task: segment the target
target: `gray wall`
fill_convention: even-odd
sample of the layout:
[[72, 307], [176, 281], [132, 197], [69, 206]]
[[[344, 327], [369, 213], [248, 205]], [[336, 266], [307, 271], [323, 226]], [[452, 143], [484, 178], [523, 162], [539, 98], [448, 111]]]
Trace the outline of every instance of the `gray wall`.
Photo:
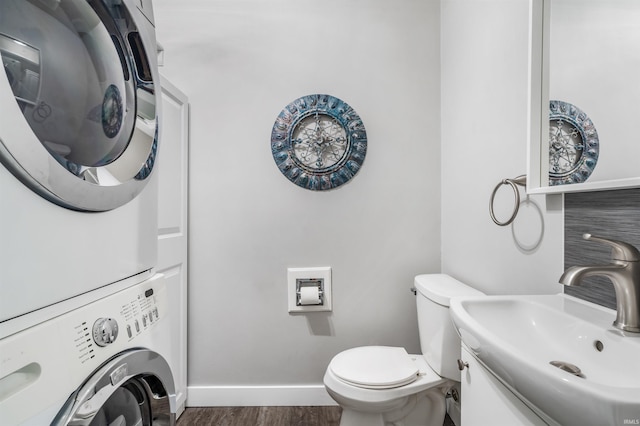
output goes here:
[[[278, 394], [277, 404], [305, 405], [293, 396], [303, 394], [308, 384], [322, 390], [322, 375], [333, 355], [349, 347], [373, 344], [405, 346], [410, 352], [419, 352], [414, 296], [409, 291], [416, 273], [440, 272], [440, 84], [439, 1], [333, 0], [228, 1], [216, 0], [154, 0], [158, 39], [165, 49], [165, 65], [160, 71], [189, 96], [191, 107], [190, 238], [189, 293], [189, 405], [263, 405], [271, 402], [264, 394]], [[329, 192], [314, 192], [296, 187], [279, 172], [270, 152], [270, 132], [277, 115], [292, 100], [311, 93], [327, 93], [343, 99], [357, 111], [366, 126], [369, 143], [365, 164], [352, 182]], [[329, 266], [333, 268], [333, 313], [327, 314], [290, 315], [287, 311], [287, 267]]]
[[[489, 294], [536, 294], [559, 293], [563, 290], [557, 281], [562, 273], [562, 205], [560, 196], [531, 196], [528, 201], [524, 198], [518, 217], [512, 226], [498, 227], [491, 220], [489, 214], [489, 199], [494, 188], [503, 178], [511, 178], [525, 173], [527, 165], [528, 52], [529, 0], [443, 0], [441, 17], [442, 47], [442, 270]], [[503, 220], [509, 217], [514, 207], [513, 193], [509, 187], [502, 187], [495, 198], [496, 214]]]

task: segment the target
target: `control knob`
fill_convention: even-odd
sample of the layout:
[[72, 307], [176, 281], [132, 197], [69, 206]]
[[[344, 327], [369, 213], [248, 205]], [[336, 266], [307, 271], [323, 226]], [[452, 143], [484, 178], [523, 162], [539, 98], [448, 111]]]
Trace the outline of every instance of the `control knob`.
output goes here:
[[117, 321], [111, 318], [100, 318], [94, 323], [93, 328], [93, 339], [98, 346], [103, 347], [114, 342], [116, 340], [118, 333], [118, 326]]

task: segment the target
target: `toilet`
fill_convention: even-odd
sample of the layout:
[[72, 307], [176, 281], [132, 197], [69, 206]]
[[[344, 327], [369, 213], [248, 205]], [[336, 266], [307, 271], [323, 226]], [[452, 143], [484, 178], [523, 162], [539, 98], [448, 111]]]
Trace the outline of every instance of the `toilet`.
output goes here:
[[[442, 426], [447, 409], [446, 394], [455, 387], [459, 393], [460, 371], [456, 362], [460, 357], [460, 341], [449, 315], [449, 301], [454, 296], [476, 296], [484, 294], [444, 274], [424, 274], [415, 277], [416, 299], [421, 355], [410, 355], [403, 347], [377, 346], [367, 346], [348, 349], [336, 355], [329, 364], [324, 377], [324, 384], [328, 394], [343, 408], [340, 426]], [[459, 407], [450, 409], [451, 418], [459, 424]]]

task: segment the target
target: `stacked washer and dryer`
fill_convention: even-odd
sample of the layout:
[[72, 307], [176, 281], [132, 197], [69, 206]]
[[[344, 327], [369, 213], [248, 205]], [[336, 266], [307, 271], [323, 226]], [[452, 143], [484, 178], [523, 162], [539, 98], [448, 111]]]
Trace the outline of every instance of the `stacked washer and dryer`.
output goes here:
[[160, 88], [151, 0], [1, 0], [0, 5], [0, 55], [5, 72], [0, 77], [0, 425], [172, 425], [177, 411], [171, 356], [171, 322], [177, 320], [167, 296], [167, 287], [162, 275], [155, 274], [157, 255], [157, 172], [154, 168], [158, 151]]

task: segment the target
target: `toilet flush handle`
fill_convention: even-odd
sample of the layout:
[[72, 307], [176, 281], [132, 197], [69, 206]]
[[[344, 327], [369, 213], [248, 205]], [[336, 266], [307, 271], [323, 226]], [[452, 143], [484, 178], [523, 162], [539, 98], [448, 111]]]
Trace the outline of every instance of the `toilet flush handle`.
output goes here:
[[469, 364], [460, 359], [457, 360], [458, 367], [460, 371], [464, 370], [465, 367], [469, 368]]

